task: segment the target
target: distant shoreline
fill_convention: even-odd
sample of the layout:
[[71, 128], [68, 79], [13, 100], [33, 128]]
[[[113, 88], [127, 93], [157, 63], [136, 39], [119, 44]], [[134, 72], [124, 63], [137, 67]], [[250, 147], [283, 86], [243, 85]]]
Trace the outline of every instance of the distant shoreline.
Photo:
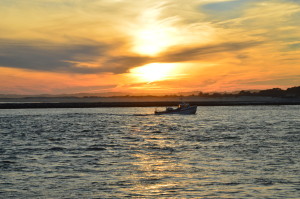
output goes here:
[[[143, 102], [66, 102], [59, 102], [55, 103], [51, 102], [50, 103], [38, 102], [25, 102], [16, 103], [12, 102], [8, 103], [0, 103], [0, 109], [24, 109], [47, 108], [90, 108], [113, 107], [157, 107], [174, 106], [178, 106], [178, 101], [151, 101], [149, 102], [145, 101]], [[300, 105], [300, 100], [292, 101], [185, 101], [192, 105], [203, 106], [237, 106], [260, 105]]]
[[16, 98], [6, 99], [0, 98], [0, 109], [23, 109], [46, 108], [89, 108], [112, 107], [156, 107], [177, 106], [182, 100], [192, 105], [203, 106], [234, 106], [257, 105], [300, 105], [300, 97], [289, 98], [271, 97], [244, 96], [238, 97], [216, 97], [212, 98], [195, 96], [187, 96], [182, 98], [176, 97], [119, 97], [85, 98]]

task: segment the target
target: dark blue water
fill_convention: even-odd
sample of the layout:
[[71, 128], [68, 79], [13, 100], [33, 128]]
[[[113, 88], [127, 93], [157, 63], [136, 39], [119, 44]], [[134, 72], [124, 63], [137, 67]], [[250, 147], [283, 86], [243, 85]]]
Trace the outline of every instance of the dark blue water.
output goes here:
[[154, 108], [103, 108], [81, 109], [46, 109], [0, 110], [0, 198], [202, 198], [300, 198], [300, 106], [235, 106], [233, 107], [198, 107], [197, 115], [165, 115], [159, 116], [153, 115]]

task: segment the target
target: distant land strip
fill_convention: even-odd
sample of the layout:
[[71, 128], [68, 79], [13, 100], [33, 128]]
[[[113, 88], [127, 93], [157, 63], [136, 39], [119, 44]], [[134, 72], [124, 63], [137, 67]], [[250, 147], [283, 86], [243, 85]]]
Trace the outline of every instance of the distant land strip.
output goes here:
[[[155, 102], [150, 102], [88, 102], [76, 103], [78, 102], [72, 103], [0, 103], [0, 109], [24, 109], [45, 108], [83, 108], [118, 107], [152, 107], [173, 106], [177, 106], [178, 102], [163, 101]], [[277, 102], [267, 101], [264, 102], [260, 101], [204, 101], [198, 102], [192, 101], [190, 102], [186, 101], [192, 105], [203, 106], [234, 106], [257, 105], [300, 105], [300, 101], [281, 101]]]

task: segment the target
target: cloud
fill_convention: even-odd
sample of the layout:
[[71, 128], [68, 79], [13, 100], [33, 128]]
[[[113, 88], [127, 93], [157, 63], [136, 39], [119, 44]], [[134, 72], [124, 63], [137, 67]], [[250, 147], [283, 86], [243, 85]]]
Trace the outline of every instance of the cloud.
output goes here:
[[[113, 55], [109, 52], [115, 46], [103, 44], [93, 45], [73, 45], [65, 46], [39, 45], [37, 46], [18, 43], [6, 46], [1, 44], [0, 48], [0, 66], [27, 69], [41, 71], [64, 72], [87, 74], [85, 73], [97, 73], [108, 72], [117, 74], [122, 73], [126, 73], [131, 68], [141, 66], [153, 62], [167, 62], [171, 63], [178, 62], [186, 62], [206, 60], [221, 53], [235, 52], [261, 44], [261, 42], [253, 41], [249, 41], [247, 42], [225, 43], [210, 45], [191, 47], [178, 47], [175, 49], [171, 49], [162, 53], [156, 57], [148, 57], [135, 54], [119, 55]], [[6, 43], [2, 41], [1, 43]]]
[[[216, 39], [215, 28], [208, 23], [203, 21], [204, 16], [194, 8], [201, 3], [192, 0], [188, 5], [183, 1], [148, 1], [144, 2], [128, 1], [92, 1], [84, 4], [82, 0], [67, 1], [47, 0], [43, 1], [33, 0], [28, 4], [13, 0], [4, 2], [6, 6], [0, 5], [1, 15], [11, 16], [0, 23], [0, 24], [7, 31], [0, 33], [0, 43], [5, 45], [0, 45], [0, 66], [22, 68], [34, 70], [77, 73], [100, 73], [104, 72], [119, 73], [125, 73], [131, 68], [147, 64], [155, 60], [166, 62], [178, 62], [199, 59], [203, 55], [219, 53], [226, 50], [232, 51], [244, 48], [237, 43], [214, 45], [209, 44]], [[146, 55], [139, 54], [133, 50], [136, 41], [140, 46], [141, 42], [136, 38], [145, 38], [144, 35], [136, 35], [137, 31], [145, 34], [145, 30], [138, 28], [150, 28], [150, 35], [146, 39], [146, 48], [156, 45], [162, 55], [157, 54], [158, 58], [151, 58]], [[212, 1], [201, 1], [202, 5], [208, 2], [225, 2], [218, 0]], [[153, 38], [152, 33], [159, 36], [149, 43], [149, 38]], [[199, 47], [184, 47], [196, 43]], [[153, 28], [158, 26], [159, 30], [153, 32]], [[175, 51], [168, 48], [175, 47]], [[162, 46], [157, 44], [166, 43]], [[118, 51], [118, 53], [111, 52]]]
[[106, 46], [90, 46], [86, 45], [64, 46], [56, 46], [52, 44], [33, 45], [31, 42], [30, 44], [24, 43], [15, 43], [11, 45], [12, 41], [8, 43], [4, 41], [0, 42], [5, 44], [0, 46], [0, 65], [2, 66], [19, 68], [35, 70], [48, 71], [66, 71], [77, 70], [69, 63], [65, 61], [70, 60], [78, 59], [75, 57], [81, 57], [84, 61], [88, 61], [88, 59], [94, 57], [103, 51], [105, 51]]
[[115, 45], [102, 44], [92, 45], [85, 44], [77, 45], [67, 45], [63, 46], [59, 45], [57, 46], [52, 43], [48, 44], [45, 43], [37, 45], [33, 45], [33, 43], [24, 43], [8, 41], [3, 41], [2, 39], [0, 49], [0, 66], [27, 69], [41, 71], [63, 72], [78, 73], [99, 73], [103, 72], [120, 73], [125, 73], [130, 68], [139, 66], [148, 63], [150, 58], [137, 55], [112, 55], [109, 51], [116, 47]]
[[161, 56], [157, 58], [158, 61], [167, 62], [179, 62], [208, 60], [211, 57], [219, 54], [220, 53], [236, 52], [244, 49], [256, 46], [262, 44], [262, 42], [256, 41], [246, 41], [244, 42], [236, 42], [224, 43], [209, 45], [192, 47], [182, 48], [177, 49], [168, 51]]
[[140, 56], [136, 55], [138, 56], [121, 56], [111, 57], [105, 61], [103, 65], [105, 65], [107, 68], [108, 72], [119, 73], [123, 73], [128, 72], [128, 69], [135, 67], [144, 65], [148, 63], [151, 63], [152, 58]]
[[291, 81], [294, 85], [299, 85], [300, 83], [300, 75], [287, 75], [289, 76], [273, 77], [275, 76], [268, 77], [265, 79], [256, 79], [243, 82], [241, 82], [241, 84], [256, 85], [271, 85], [273, 88], [274, 86], [275, 85], [282, 85], [289, 86], [291, 85]]

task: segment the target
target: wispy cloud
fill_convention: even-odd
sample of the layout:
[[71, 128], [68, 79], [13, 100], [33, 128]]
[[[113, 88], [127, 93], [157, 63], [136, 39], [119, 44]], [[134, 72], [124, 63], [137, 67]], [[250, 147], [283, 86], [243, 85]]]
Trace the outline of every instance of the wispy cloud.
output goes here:
[[104, 72], [119, 73], [123, 73], [127, 72], [129, 68], [140, 66], [149, 62], [150, 58], [132, 54], [133, 55], [111, 55], [109, 52], [114, 45], [108, 45], [104, 44], [90, 45], [54, 45], [45, 43], [37, 45], [33, 45], [30, 43], [14, 43], [5, 41], [1, 41], [2, 45], [0, 47], [0, 64], [1, 66], [27, 69], [41, 71], [79, 73], [100, 73]]
[[170, 62], [181, 62], [202, 61], [210, 59], [212, 57], [216, 57], [218, 54], [223, 53], [237, 52], [244, 49], [259, 45], [262, 42], [254, 41], [250, 41], [246, 42], [241, 42], [223, 43], [212, 45], [201, 46], [182, 48], [177, 49], [168, 51], [160, 57], [158, 59], [159, 61]]

